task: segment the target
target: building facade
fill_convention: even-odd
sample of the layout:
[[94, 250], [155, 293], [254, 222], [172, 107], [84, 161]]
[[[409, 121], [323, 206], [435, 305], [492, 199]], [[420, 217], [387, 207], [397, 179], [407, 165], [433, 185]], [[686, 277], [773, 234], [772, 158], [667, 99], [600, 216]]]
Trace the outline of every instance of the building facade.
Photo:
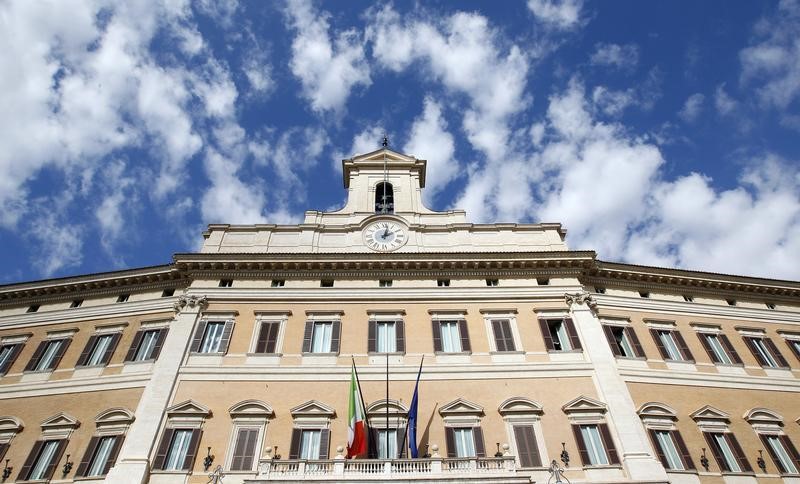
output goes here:
[[[471, 224], [463, 211], [432, 212], [423, 205], [426, 161], [385, 149], [342, 161], [347, 204], [337, 212], [308, 211], [300, 225], [209, 225], [200, 252], [176, 254], [168, 265], [0, 286], [0, 460], [3, 482], [207, 483], [211, 474], [226, 484], [280, 482], [470, 482], [735, 483], [800, 481], [800, 283], [599, 261], [594, 252], [569, 250], [560, 224]], [[344, 459], [351, 364], [358, 369], [370, 432], [371, 452], [363, 458]], [[409, 407], [421, 364], [417, 434], [422, 458], [408, 459], [406, 431]]]

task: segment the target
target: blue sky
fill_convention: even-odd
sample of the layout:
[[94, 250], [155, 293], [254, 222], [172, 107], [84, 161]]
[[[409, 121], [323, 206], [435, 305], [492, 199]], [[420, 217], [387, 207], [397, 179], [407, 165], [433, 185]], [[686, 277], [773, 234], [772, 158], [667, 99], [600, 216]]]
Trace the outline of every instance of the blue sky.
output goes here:
[[4, 283], [166, 263], [174, 252], [197, 250], [207, 223], [297, 223], [305, 209], [335, 209], [344, 203], [339, 160], [375, 149], [386, 130], [393, 148], [429, 160], [427, 202], [433, 209], [463, 208], [472, 222], [562, 222], [572, 249], [596, 249], [600, 259], [800, 280], [800, 59], [800, 1], [600, 2], [537, 0], [514, 2], [291, 2], [200, 1], [193, 2], [11, 1], [0, 4], [0, 281]]

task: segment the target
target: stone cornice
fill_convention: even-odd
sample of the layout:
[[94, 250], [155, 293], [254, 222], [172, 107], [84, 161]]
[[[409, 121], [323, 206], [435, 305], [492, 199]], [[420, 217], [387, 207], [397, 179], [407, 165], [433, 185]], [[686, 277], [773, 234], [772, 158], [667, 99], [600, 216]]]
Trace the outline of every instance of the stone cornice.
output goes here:
[[124, 318], [162, 312], [167, 312], [172, 315], [177, 298], [172, 296], [163, 298], [140, 301], [92, 306], [14, 315], [0, 316], [0, 328], [5, 329], [17, 327], [24, 328], [57, 323], [63, 323], [89, 321], [114, 318]]
[[[412, 215], [400, 212], [389, 215], [397, 217], [412, 230], [430, 232], [452, 232], [460, 230], [466, 230], [476, 232], [504, 230], [514, 232], [524, 232], [553, 230], [558, 232], [563, 238], [567, 231], [558, 223], [540, 223], [536, 224], [516, 223], [488, 223], [484, 224], [466, 223], [426, 224], [414, 223], [412, 217], [403, 217], [403, 215]], [[266, 231], [281, 232], [324, 231], [330, 233], [346, 233], [360, 230], [364, 224], [363, 219], [358, 222], [338, 225], [315, 223], [291, 224], [284, 225], [276, 224], [246, 224], [242, 225], [228, 224], [209, 224], [203, 234], [207, 238], [214, 231], [237, 232], [251, 232]], [[376, 215], [373, 211], [360, 214], [366, 219]], [[326, 217], [331, 215], [325, 212]]]

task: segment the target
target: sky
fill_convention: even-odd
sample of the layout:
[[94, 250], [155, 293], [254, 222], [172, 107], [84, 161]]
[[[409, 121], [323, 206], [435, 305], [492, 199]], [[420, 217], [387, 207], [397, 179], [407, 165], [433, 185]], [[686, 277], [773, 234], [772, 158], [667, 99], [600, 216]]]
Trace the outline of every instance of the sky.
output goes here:
[[425, 202], [433, 209], [465, 208], [470, 222], [560, 222], [566, 229], [569, 248], [595, 250], [601, 260], [797, 280], [800, 274], [800, 0], [764, 1], [591, 2], [578, 0], [375, 2], [164, 0], [112, 2], [88, 0], [8, 0], [0, 3], [0, 284], [169, 263], [174, 253], [199, 250], [206, 224], [299, 223], [305, 209], [334, 210], [345, 204], [340, 160], [377, 149], [385, 131], [392, 149], [428, 160]]

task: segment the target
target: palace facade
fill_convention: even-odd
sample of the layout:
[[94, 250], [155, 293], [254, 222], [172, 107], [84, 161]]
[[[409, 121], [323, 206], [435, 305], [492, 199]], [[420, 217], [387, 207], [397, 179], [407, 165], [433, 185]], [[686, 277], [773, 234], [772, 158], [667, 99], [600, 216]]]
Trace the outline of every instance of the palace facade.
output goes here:
[[[385, 148], [342, 161], [347, 204], [337, 212], [308, 211], [299, 225], [209, 225], [199, 253], [177, 253], [167, 265], [0, 286], [0, 470], [3, 482], [208, 483], [210, 478], [226, 484], [316, 481], [347, 483], [407, 482], [542, 483], [800, 483], [800, 283], [600, 261], [592, 251], [569, 251], [560, 224], [471, 224], [463, 211], [432, 212], [423, 205], [426, 162]], [[364, 459], [344, 459], [352, 362], [357, 366], [370, 429], [371, 452]], [[423, 458], [407, 458], [408, 412], [420, 363], [418, 443]]]

